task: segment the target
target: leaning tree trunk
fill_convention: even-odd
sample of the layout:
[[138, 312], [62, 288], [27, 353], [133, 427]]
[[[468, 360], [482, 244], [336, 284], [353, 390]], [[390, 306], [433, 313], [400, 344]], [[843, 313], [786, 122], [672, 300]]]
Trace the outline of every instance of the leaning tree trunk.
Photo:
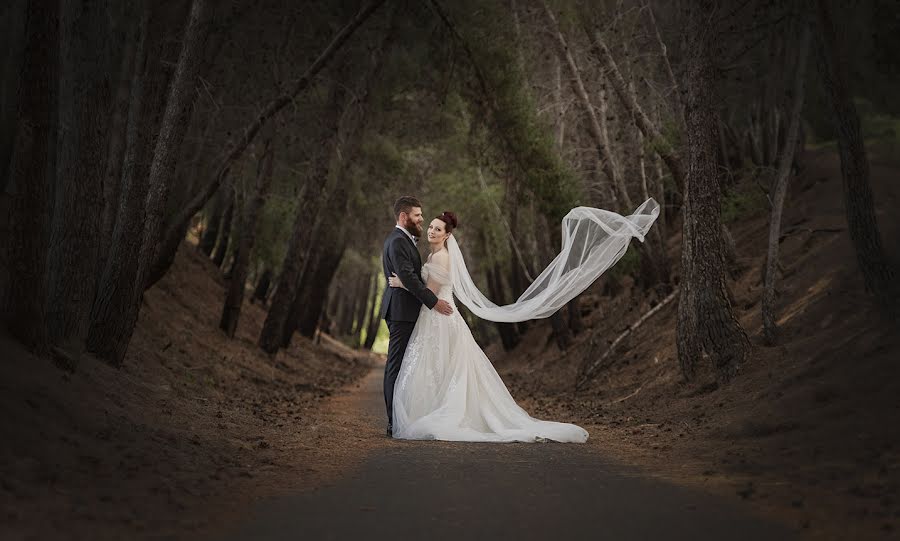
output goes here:
[[712, 12], [713, 2], [705, 1], [691, 10], [692, 24], [687, 34], [689, 44], [684, 88], [688, 153], [688, 172], [686, 177], [683, 224], [682, 264], [676, 338], [679, 359], [684, 377], [691, 381], [697, 374], [698, 363], [708, 355], [719, 380], [726, 381], [733, 377], [750, 352], [750, 342], [733, 312], [726, 288], [726, 271], [722, 248], [720, 207], [721, 197], [716, 157], [716, 119], [713, 97], [715, 82], [711, 61], [713, 32], [704, 25], [705, 16]]
[[184, 34], [181, 51], [170, 85], [164, 113], [162, 117], [146, 182], [148, 187], [144, 210], [144, 219], [139, 238], [139, 248], [136, 272], [132, 281], [96, 310], [94, 321], [97, 331], [92, 338], [92, 351], [102, 358], [115, 365], [121, 365], [135, 327], [143, 296], [144, 286], [158, 247], [163, 217], [178, 155], [194, 103], [193, 87], [209, 27], [206, 15], [208, 5], [206, 0], [193, 0]]
[[256, 284], [251, 301], [257, 301], [264, 305], [265, 305], [269, 290], [271, 286], [273, 276], [273, 272], [270, 268], [266, 267], [261, 274]]
[[766, 265], [765, 283], [761, 311], [763, 323], [763, 333], [765, 341], [771, 346], [776, 342], [778, 329], [775, 317], [775, 304], [776, 296], [775, 285], [778, 263], [782, 213], [798, 139], [804, 98], [804, 83], [810, 37], [810, 27], [806, 26], [801, 37], [794, 74], [793, 101], [789, 119], [788, 132], [780, 158], [776, 175], [772, 201]]
[[894, 317], [900, 316], [897, 298], [896, 271], [889, 261], [882, 247], [870, 182], [869, 164], [860, 129], [860, 122], [850, 89], [845, 46], [839, 44], [830, 5], [826, 0], [818, 0], [817, 5], [818, 39], [818, 63], [827, 102], [831, 108], [840, 152], [845, 208], [850, 236], [854, 246], [867, 291], [874, 295], [878, 303], [886, 313]]
[[[328, 217], [331, 213], [320, 213], [313, 230], [312, 238], [321, 239], [327, 230], [331, 237], [328, 242], [314, 242], [304, 258], [302, 271], [296, 289], [297, 293], [292, 303], [290, 313], [284, 327], [281, 347], [288, 348], [294, 330], [300, 330], [303, 335], [311, 338], [314, 334], [330, 285], [346, 246], [346, 229], [342, 224], [338, 224], [337, 229], [330, 228]], [[359, 280], [355, 282], [349, 303], [345, 313], [345, 325], [341, 334], [345, 336], [353, 336], [360, 305], [366, 303], [368, 290], [368, 281]], [[341, 174], [336, 180], [334, 188], [327, 200], [325, 207], [341, 214], [346, 212], [349, 195], [349, 179], [344, 176], [348, 169], [344, 167]]]
[[[128, 112], [126, 121], [125, 150], [119, 183], [116, 206], [105, 219], [113, 226], [98, 282], [98, 287], [91, 309], [91, 325], [88, 332], [87, 349], [103, 358], [108, 358], [115, 335], [113, 330], [118, 324], [117, 317], [128, 297], [138, 270], [141, 233], [147, 189], [146, 180], [147, 169], [146, 164], [147, 151], [155, 126], [152, 119], [156, 114], [155, 107], [161, 106], [158, 94], [163, 94], [161, 65], [153, 73], [151, 66], [161, 59], [161, 44], [153, 45], [153, 53], [149, 52], [150, 8], [146, 6], [139, 24], [134, 53]], [[152, 53], [155, 62], [148, 62]], [[109, 167], [107, 167], [107, 180], [111, 180], [109, 176]]]
[[101, 222], [101, 241], [99, 265], [104, 265], [109, 254], [119, 207], [123, 169], [127, 148], [129, 108], [132, 92], [132, 84], [139, 80], [134, 76], [140, 73], [143, 52], [135, 45], [144, 41], [148, 23], [149, 9], [145, 9], [137, 26], [127, 32], [121, 56], [121, 63], [110, 125], [107, 149], [107, 161], [103, 184], [104, 194], [104, 204]]
[[562, 33], [550, 7], [545, 0], [541, 0], [541, 5], [550, 27], [558, 53], [563, 60], [570, 76], [573, 89], [584, 110], [587, 114], [589, 132], [597, 149], [601, 166], [608, 179], [615, 190], [617, 200], [629, 210], [634, 208], [626, 188], [613, 153], [604, 115], [597, 115], [590, 99], [578, 68], [565, 37]]
[[[501, 303], [505, 301], [506, 297], [501, 276], [500, 266], [495, 264], [487, 271], [488, 285], [489, 293], [494, 302]], [[505, 351], [509, 351], [515, 348], [521, 340], [515, 324], [503, 322], [496, 322], [495, 325]]]
[[381, 313], [379, 299], [380, 288], [379, 287], [379, 276], [377, 272], [373, 275], [371, 295], [369, 305], [369, 316], [365, 339], [363, 343], [363, 349], [370, 350], [373, 348], [381, 323]]
[[347, 91], [344, 83], [338, 81], [333, 85], [324, 122], [326, 127], [319, 153], [315, 160], [301, 203], [297, 209], [288, 248], [283, 263], [279, 286], [272, 298], [270, 307], [258, 340], [259, 347], [270, 354], [274, 354], [282, 343], [288, 318], [291, 314], [291, 308], [297, 295], [297, 287], [303, 271], [304, 255], [314, 238], [311, 234], [314, 227], [310, 227], [310, 216], [314, 221], [322, 202], [321, 193], [328, 179], [329, 164], [333, 149], [337, 142], [341, 113], [345, 104]]
[[[12, 173], [8, 167], [14, 151], [15, 139], [20, 128], [18, 97], [23, 84], [27, 84], [21, 78], [24, 74], [22, 70], [28, 45], [34, 45], [29, 40], [27, 32], [28, 11], [35, 9], [28, 0], [6, 1], [0, 8], [0, 42], [3, 46], [0, 50], [0, 101], [0, 193], [4, 193]], [[44, 35], [45, 40], [40, 46], [59, 43], [55, 33]], [[56, 47], [50, 47], [54, 52]], [[58, 22], [58, 8], [56, 18]]]
[[11, 333], [28, 347], [40, 351], [45, 349], [48, 337], [45, 318], [45, 276], [50, 220], [50, 185], [53, 173], [48, 166], [50, 147], [55, 142], [52, 111], [56, 107], [58, 58], [56, 48], [49, 45], [57, 43], [59, 34], [59, 2], [30, 1], [27, 7], [24, 26], [25, 55], [22, 62], [17, 102], [18, 128], [12, 144], [7, 192], [10, 198], [9, 235], [3, 242], [9, 275], [2, 278], [3, 316]]
[[258, 168], [256, 189], [255, 193], [246, 206], [241, 223], [241, 237], [239, 241], [231, 274], [231, 279], [219, 326], [230, 339], [234, 336], [243, 303], [246, 282], [250, 260], [250, 255], [254, 245], [256, 236], [257, 223], [267, 196], [272, 180], [274, 152], [271, 147], [271, 139], [264, 144], [265, 149]]
[[[366, 324], [366, 317], [368, 309], [369, 287], [366, 288], [360, 298], [356, 311], [353, 331], [353, 335], [357, 337], [356, 344], [360, 343], [362, 332]], [[371, 274], [365, 275], [365, 280], [360, 281], [371, 285]]]
[[320, 72], [353, 34], [386, 0], [370, 0], [335, 36], [330, 43], [295, 83], [291, 91], [271, 101], [265, 108], [250, 124], [245, 127], [239, 139], [224, 149], [220, 156], [216, 159], [212, 177], [208, 182], [173, 220], [163, 237], [148, 280], [144, 287], [150, 287], [162, 277], [174, 261], [177, 250], [183, 239], [191, 219], [206, 203], [219, 187], [229, 174], [231, 169], [262, 127], [268, 123], [281, 109], [294, 102], [297, 95], [308, 87]]
[[59, 123], [56, 188], [47, 264], [47, 325], [51, 342], [76, 355], [82, 351], [90, 322], [90, 311], [97, 284], [100, 221], [103, 205], [102, 181], [105, 168], [106, 138], [110, 87], [104, 54], [109, 43], [108, 21], [104, 3], [63, 0], [60, 5], [59, 94]]
[[221, 188], [213, 199], [207, 225], [203, 232], [201, 239], [198, 245], [199, 251], [208, 257], [211, 257], [220, 233], [226, 206], [225, 195], [225, 190]]
[[212, 260], [216, 267], [222, 268], [226, 256], [229, 245], [234, 216], [236, 195], [230, 186], [225, 186], [225, 193], [222, 194], [226, 201], [227, 206], [225, 210], [219, 226], [220, 230], [218, 242], [213, 253]]

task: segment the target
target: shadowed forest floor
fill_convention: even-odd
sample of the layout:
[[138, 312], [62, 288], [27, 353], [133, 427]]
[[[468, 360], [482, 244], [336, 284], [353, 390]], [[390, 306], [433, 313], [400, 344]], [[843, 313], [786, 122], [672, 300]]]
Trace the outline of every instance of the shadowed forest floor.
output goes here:
[[[708, 491], [751, 512], [772, 517], [817, 539], [878, 539], [896, 536], [900, 518], [899, 371], [896, 360], [900, 338], [870, 309], [846, 230], [837, 156], [829, 152], [807, 153], [805, 174], [794, 183], [786, 208], [781, 260], [784, 268], [779, 305], [782, 344], [764, 348], [759, 338], [761, 274], [767, 231], [765, 206], [730, 224], [738, 254], [733, 291], [740, 317], [757, 347], [754, 356], [732, 384], [719, 388], [683, 384], [675, 358], [675, 303], [653, 316], [611, 354], [587, 388], [574, 395], [574, 380], [585, 361], [596, 359], [625, 327], [650, 308], [649, 301], [626, 281], [615, 298], [601, 297], [602, 281], [582, 298], [588, 328], [563, 355], [549, 339], [549, 324], [539, 321], [514, 352], [488, 349], [515, 398], [535, 416], [580, 423], [592, 433], [584, 450], [640, 467], [645, 474]], [[243, 519], [253, 501], [337, 482], [375, 450], [395, 445], [381, 436], [382, 420], [354, 413], [358, 384], [379, 360], [325, 337], [319, 345], [299, 338], [272, 362], [253, 345], [265, 314], [260, 307], [246, 304], [236, 340], [228, 340], [216, 329], [225, 291], [218, 269], [185, 244], [172, 271], [146, 295], [139, 327], [122, 370], [86, 358], [73, 369], [27, 355], [6, 337], [0, 337], [0, 409], [5, 416], [0, 428], [0, 534], [1, 539], [82, 539], [197, 538]], [[897, 256], [898, 220], [886, 212], [897, 207], [896, 166], [873, 157], [873, 184], [885, 246]], [[677, 273], [679, 235], [669, 242]]]
[[[371, 370], [371, 358], [328, 339], [319, 346], [296, 336], [290, 350], [280, 352], [273, 362], [254, 345], [265, 314], [259, 305], [245, 304], [236, 340], [229, 340], [217, 328], [225, 292], [219, 270], [185, 243], [171, 272], [145, 296], [140, 322], [123, 368], [119, 370], [87, 357], [70, 373], [49, 360], [31, 357], [4, 335], [0, 340], [0, 408], [4, 418], [0, 428], [0, 539], [84, 539], [193, 538], [237, 513], [250, 499], [308, 485], [333, 475], [363, 452], [352, 445], [360, 428], [328, 422], [335, 408], [323, 408], [322, 403]], [[328, 425], [327, 439], [320, 428]], [[323, 439], [339, 445], [321, 445]]]
[[[675, 340], [676, 303], [670, 303], [623, 341], [597, 371], [591, 385], [573, 395], [576, 377], [585, 362], [597, 359], [623, 330], [651, 308], [646, 297], [628, 286], [614, 299], [599, 296], [600, 282], [584, 298], [586, 330], [565, 355], [554, 349], [548, 324], [538, 325], [514, 351], [505, 354], [495, 346], [490, 355], [519, 404], [537, 416], [582, 422], [604, 450], [661, 476], [747, 501], [820, 539], [885, 539], [898, 535], [900, 523], [900, 393], [900, 332], [882, 321], [867, 298], [847, 230], [838, 157], [833, 152], [821, 151], [805, 155], [806, 172], [794, 182], [786, 204], [782, 231], [793, 232], [782, 241], [778, 308], [781, 343], [775, 347], [762, 346], [760, 309], [768, 223], [767, 206], [730, 224], [738, 255], [733, 291], [738, 315], [755, 346], [755, 354], [731, 385], [715, 388], [684, 384], [678, 367]], [[872, 158], [873, 187], [885, 247], [896, 260], [900, 243], [900, 222], [895, 213], [900, 194], [896, 179], [900, 166]], [[680, 234], [669, 240], [674, 270], [678, 269]]]

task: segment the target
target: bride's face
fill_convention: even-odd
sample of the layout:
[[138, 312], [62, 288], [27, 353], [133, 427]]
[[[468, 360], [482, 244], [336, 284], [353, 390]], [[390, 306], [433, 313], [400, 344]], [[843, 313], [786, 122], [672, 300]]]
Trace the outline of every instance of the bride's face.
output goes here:
[[435, 218], [430, 224], [428, 228], [428, 242], [431, 244], [443, 244], [450, 235], [446, 232], [446, 225], [442, 220]]

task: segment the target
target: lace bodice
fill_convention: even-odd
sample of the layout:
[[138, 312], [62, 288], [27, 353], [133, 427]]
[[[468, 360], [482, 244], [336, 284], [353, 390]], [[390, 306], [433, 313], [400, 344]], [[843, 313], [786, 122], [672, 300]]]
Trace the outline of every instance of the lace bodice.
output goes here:
[[442, 286], [437, 293], [438, 298], [446, 300], [452, 303], [452, 288], [450, 272], [438, 264], [429, 261], [423, 265], [422, 274], [423, 281], [427, 284], [429, 280], [436, 282]]

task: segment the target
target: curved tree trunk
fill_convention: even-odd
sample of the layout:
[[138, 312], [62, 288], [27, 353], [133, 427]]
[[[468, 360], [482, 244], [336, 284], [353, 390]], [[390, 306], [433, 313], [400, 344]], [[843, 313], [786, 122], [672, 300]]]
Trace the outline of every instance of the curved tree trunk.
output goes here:
[[[20, 87], [29, 84], [22, 79], [25, 57], [28, 45], [38, 45], [30, 41], [27, 33], [28, 11], [34, 9], [29, 0], [12, 0], [4, 3], [0, 8], [0, 44], [4, 45], [0, 51], [2, 62], [0, 66], [0, 193], [4, 192], [12, 174], [8, 167], [14, 151], [15, 139], [20, 128], [20, 121], [18, 100]], [[46, 48], [49, 43], [58, 43], [58, 37], [55, 33], [44, 35], [45, 41], [39, 45]], [[58, 10], [56, 10], [55, 21], [58, 28]], [[40, 8], [46, 12], [54, 11], [47, 8]], [[50, 49], [56, 51], [55, 47]]]
[[150, 287], [163, 276], [173, 262], [178, 248], [184, 238], [191, 219], [206, 203], [227, 177], [232, 167], [252, 141], [261, 128], [265, 125], [282, 109], [293, 102], [294, 98], [311, 84], [314, 79], [353, 34], [386, 0], [372, 0], [363, 6], [354, 18], [338, 32], [329, 44], [297, 81], [291, 91], [271, 101], [266, 107], [243, 131], [240, 138], [225, 149], [217, 159], [212, 178], [174, 219], [162, 238], [162, 243], [153, 264], [146, 287]]
[[588, 128], [598, 152], [599, 161], [605, 174], [614, 188], [616, 197], [625, 208], [631, 210], [634, 206], [629, 196], [612, 150], [605, 116], [596, 114], [582, 79], [580, 71], [572, 55], [566, 39], [562, 33], [550, 7], [545, 0], [541, 0], [541, 6], [548, 21], [560, 56], [564, 61], [570, 76], [573, 89], [583, 108], [588, 117]]
[[896, 318], [900, 314], [897, 299], [896, 271], [887, 258], [882, 247], [870, 182], [869, 162], [860, 130], [860, 121], [849, 86], [845, 52], [846, 48], [837, 43], [834, 18], [829, 3], [824, 0], [818, 0], [816, 9], [818, 26], [818, 62], [826, 99], [832, 111], [841, 159], [844, 200], [849, 232], [854, 246], [867, 291], [874, 295], [877, 302], [885, 312]]
[[234, 216], [236, 195], [230, 186], [227, 186], [226, 193], [222, 195], [227, 201], [227, 205], [219, 227], [221, 229], [218, 242], [213, 253], [212, 260], [215, 265], [220, 268], [222, 268], [229, 245]]
[[722, 247], [720, 209], [721, 197], [716, 157], [716, 119], [713, 103], [714, 76], [711, 63], [712, 31], [706, 25], [706, 19], [713, 11], [714, 3], [707, 0], [692, 8], [692, 24], [687, 33], [689, 43], [685, 81], [685, 104], [688, 151], [688, 169], [685, 188], [681, 286], [676, 331], [676, 342], [683, 375], [688, 381], [695, 378], [699, 362], [708, 355], [719, 380], [726, 381], [733, 377], [750, 352], [750, 343], [743, 329], [733, 313], [726, 287], [726, 271]]
[[28, 2], [24, 28], [25, 55], [22, 64], [17, 103], [18, 128], [12, 144], [7, 193], [10, 199], [9, 237], [2, 242], [9, 274], [2, 277], [2, 312], [11, 333], [28, 347], [38, 351], [46, 349], [48, 336], [45, 317], [45, 275], [50, 223], [50, 186], [54, 173], [48, 165], [51, 145], [55, 142], [52, 112], [56, 106], [57, 49], [47, 44], [57, 42], [59, 33], [59, 2]]
[[808, 52], [810, 37], [810, 31], [808, 26], [803, 29], [794, 72], [793, 101], [789, 121], [788, 134], [780, 158], [776, 175], [772, 201], [766, 265], [766, 271], [761, 313], [763, 322], [763, 333], [765, 341], [771, 346], [776, 342], [778, 330], [775, 315], [775, 304], [776, 296], [775, 285], [778, 263], [782, 213], [798, 140], [805, 93], [804, 89], [805, 71], [808, 60]]
[[103, 206], [103, 176], [105, 169], [107, 121], [109, 115], [110, 87], [104, 54], [110, 42], [107, 16], [104, 4], [74, 0], [62, 0], [60, 7], [60, 36], [59, 123], [56, 188], [47, 264], [48, 275], [47, 322], [51, 341], [76, 355], [82, 351], [90, 322], [91, 306], [97, 284], [100, 222]]
[[194, 103], [193, 85], [203, 54], [209, 24], [206, 18], [207, 0], [193, 0], [184, 34], [181, 51], [170, 85], [164, 113], [162, 117], [146, 184], [148, 188], [139, 243], [137, 270], [133, 279], [114, 296], [108, 297], [108, 301], [95, 310], [97, 331], [92, 340], [92, 351], [115, 365], [121, 365], [137, 321], [146, 281], [159, 244], [160, 231], [180, 146], [185, 134]]
[[369, 305], [369, 318], [366, 330], [366, 334], [362, 349], [371, 350], [374, 345], [381, 323], [380, 313], [379, 280], [379, 276], [377, 272], [373, 276], [372, 283], [372, 287]]
[[320, 207], [324, 202], [321, 197], [321, 193], [328, 179], [328, 172], [333, 150], [337, 142], [341, 113], [346, 103], [346, 84], [338, 81], [333, 85], [324, 122], [326, 128], [318, 155], [315, 159], [303, 197], [296, 211], [291, 237], [284, 260], [278, 288], [273, 295], [270, 307], [258, 340], [258, 347], [273, 355], [284, 342], [292, 306], [297, 296], [298, 284], [301, 278], [306, 258], [304, 256], [314, 238], [312, 234], [315, 227], [310, 227], [311, 220], [314, 223]]
[[264, 144], [265, 149], [257, 173], [257, 184], [255, 193], [246, 206], [241, 223], [240, 238], [231, 273], [231, 279], [220, 322], [220, 327], [230, 339], [234, 336], [243, 303], [245, 287], [250, 260], [250, 255], [255, 242], [258, 219], [268, 193], [272, 180], [274, 152], [271, 147], [271, 139]]
[[269, 290], [271, 286], [273, 275], [271, 268], [266, 267], [257, 281], [252, 298], [253, 301], [257, 301], [264, 305], [265, 305]]
[[220, 233], [226, 206], [225, 200], [224, 189], [219, 189], [214, 197], [208, 218], [208, 222], [206, 227], [198, 244], [198, 250], [206, 256], [211, 257]]

